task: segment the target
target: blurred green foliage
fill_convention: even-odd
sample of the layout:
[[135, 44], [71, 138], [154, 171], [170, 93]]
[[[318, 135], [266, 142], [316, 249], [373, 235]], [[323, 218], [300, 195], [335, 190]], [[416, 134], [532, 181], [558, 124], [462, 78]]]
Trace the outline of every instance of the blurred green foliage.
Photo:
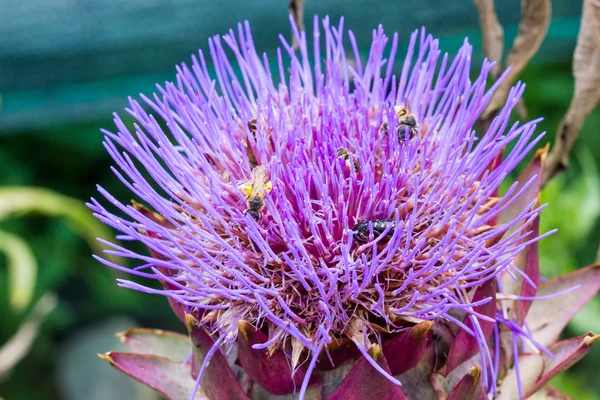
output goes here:
[[[48, 318], [29, 355], [13, 371], [6, 381], [0, 383], [0, 391], [7, 399], [60, 399], [55, 361], [59, 344], [69, 340], [73, 333], [89, 325], [118, 314], [132, 316], [140, 325], [179, 330], [181, 326], [164, 299], [118, 288], [115, 279], [124, 275], [105, 267], [91, 257], [92, 250], [72, 227], [68, 219], [52, 218], [37, 214], [4, 220], [0, 224], [0, 229], [26, 239], [39, 263], [38, 278], [34, 295], [36, 299], [48, 291], [56, 293], [60, 300], [58, 308]], [[33, 186], [44, 187], [84, 201], [95, 195], [95, 185], [100, 184], [122, 198], [129, 196], [109, 170], [110, 161], [101, 143], [102, 137], [98, 129], [102, 126], [109, 127], [111, 120], [106, 120], [78, 126], [66, 126], [47, 131], [25, 132], [9, 136], [0, 136], [0, 169], [2, 173], [2, 183], [7, 186]], [[4, 256], [0, 254], [0, 313], [2, 320], [0, 327], [0, 343], [4, 343], [15, 333], [27, 310], [18, 313], [11, 309], [6, 295], [8, 283]], [[94, 354], [90, 354], [90, 362], [101, 362]], [[37, 149], [36, 156], [32, 158], [32, 146]]]
[[[118, 288], [114, 279], [123, 275], [103, 266], [92, 258], [89, 246], [69, 226], [67, 221], [36, 215], [2, 221], [0, 229], [26, 239], [39, 263], [38, 279], [34, 295], [36, 299], [48, 290], [57, 293], [61, 301], [58, 309], [50, 315], [30, 353], [15, 369], [5, 382], [0, 383], [0, 394], [8, 399], [49, 400], [62, 398], [56, 379], [58, 373], [55, 361], [60, 344], [70, 341], [72, 333], [114, 315], [127, 315], [141, 325], [182, 331], [182, 327], [163, 298]], [[57, 126], [47, 129], [0, 136], [0, 167], [3, 185], [44, 187], [84, 201], [96, 195], [95, 185], [99, 184], [123, 200], [131, 196], [109, 169], [111, 162], [101, 143], [100, 127], [112, 128], [112, 122], [108, 114], [105, 119], [74, 126]], [[541, 242], [542, 274], [550, 278], [594, 262], [600, 239], [600, 186], [598, 166], [600, 162], [600, 138], [595, 127], [600, 126], [600, 110], [596, 110], [587, 121], [575, 149], [571, 169], [552, 182], [543, 193], [542, 200], [551, 204], [542, 214], [542, 229], [546, 231], [556, 227], [560, 232]], [[567, 108], [573, 89], [570, 63], [529, 65], [521, 79], [529, 85], [524, 95], [530, 118], [545, 116], [538, 132], [547, 131], [547, 135], [540, 145], [553, 140], [554, 131]], [[578, 399], [600, 399], [600, 381], [596, 378], [600, 354], [600, 346], [596, 346], [592, 353], [576, 366], [554, 382], [558, 388]], [[0, 343], [5, 342], [16, 330], [26, 311], [14, 313], [5, 294], [7, 289], [6, 259], [0, 259], [0, 316]], [[568, 328], [568, 335], [582, 334], [590, 328], [600, 332], [600, 299], [596, 298]], [[90, 354], [90, 362], [102, 362]]]

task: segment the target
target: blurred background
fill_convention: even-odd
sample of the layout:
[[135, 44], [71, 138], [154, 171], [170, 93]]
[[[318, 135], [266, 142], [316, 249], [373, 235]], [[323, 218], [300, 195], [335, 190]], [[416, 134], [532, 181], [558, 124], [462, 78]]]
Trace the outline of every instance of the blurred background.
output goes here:
[[[123, 275], [102, 265], [90, 256], [100, 248], [94, 238], [112, 235], [92, 218], [83, 203], [96, 194], [96, 183], [123, 200], [130, 195], [109, 170], [111, 162], [102, 145], [101, 128], [112, 129], [112, 111], [123, 113], [127, 96], [152, 95], [155, 83], [174, 80], [175, 66], [200, 48], [207, 49], [208, 36], [222, 34], [244, 19], [251, 21], [256, 47], [274, 56], [279, 33], [289, 36], [287, 0], [218, 1], [214, 0], [0, 0], [0, 232], [0, 346], [12, 343], [12, 354], [0, 353], [0, 397], [6, 399], [153, 399], [157, 397], [115, 372], [95, 354], [118, 348], [120, 342], [113, 335], [134, 325], [184, 331], [163, 298], [117, 288], [115, 279]], [[600, 240], [600, 133], [600, 110], [596, 109], [587, 120], [572, 154], [570, 170], [554, 179], [544, 191], [541, 199], [551, 204], [542, 215], [542, 230], [559, 229], [559, 233], [541, 242], [542, 275], [552, 277], [594, 263]], [[307, 1], [305, 23], [312, 28], [312, 15], [329, 16], [335, 21], [345, 15], [345, 26], [353, 30], [366, 57], [372, 29], [381, 23], [388, 32], [398, 31], [404, 44], [412, 31], [423, 26], [440, 39], [442, 50], [453, 54], [467, 35], [475, 48], [474, 65], [483, 60], [478, 14], [472, 0], [416, 0], [388, 1], [347, 0]], [[581, 2], [554, 0], [553, 17], [544, 45], [520, 77], [528, 85], [524, 97], [530, 118], [545, 117], [538, 130], [548, 132], [542, 144], [552, 140], [559, 122], [567, 109], [573, 90], [571, 62], [580, 22]], [[552, 383], [575, 399], [600, 399], [600, 382], [596, 376], [600, 363], [600, 345], [581, 362]], [[572, 336], [600, 330], [600, 298], [596, 297], [570, 324], [565, 335]], [[520, 17], [519, 0], [495, 2], [508, 47], [515, 37]]]

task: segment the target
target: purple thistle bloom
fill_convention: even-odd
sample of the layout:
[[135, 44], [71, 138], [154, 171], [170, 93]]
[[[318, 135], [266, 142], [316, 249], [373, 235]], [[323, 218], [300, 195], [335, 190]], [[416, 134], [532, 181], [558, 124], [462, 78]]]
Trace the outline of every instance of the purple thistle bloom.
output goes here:
[[[530, 228], [542, 208], [535, 201], [524, 205], [509, 221], [497, 218], [533, 184], [534, 179], [514, 185], [499, 198], [498, 186], [542, 138], [533, 136], [538, 120], [508, 127], [509, 115], [525, 88], [517, 83], [487, 132], [476, 132], [474, 125], [500, 81], [485, 90], [493, 63], [484, 61], [477, 79], [470, 81], [472, 48], [466, 41], [452, 61], [438, 49], [438, 41], [423, 31], [412, 34], [400, 77], [392, 75], [399, 39], [395, 33], [390, 44], [381, 27], [374, 31], [367, 62], [362, 64], [353, 33], [347, 32], [354, 63], [347, 59], [343, 21], [335, 28], [315, 17], [311, 50], [304, 32], [293, 31], [300, 48], [296, 51], [281, 37], [283, 49], [277, 52], [278, 69], [272, 71], [266, 55], [255, 50], [248, 23], [238, 25], [238, 31], [208, 41], [216, 76], [210, 76], [204, 53], [177, 67], [176, 83], [166, 82], [152, 98], [142, 97], [150, 112], [133, 98], [127, 111], [137, 121], [131, 129], [115, 114], [116, 133], [105, 131], [105, 146], [116, 163], [115, 175], [158, 215], [137, 204], [127, 206], [100, 187], [99, 191], [118, 211], [110, 211], [95, 199], [90, 206], [98, 218], [121, 232], [120, 240], [142, 242], [152, 255], [140, 254], [112, 242], [109, 253], [137, 260], [140, 264], [129, 273], [163, 282], [164, 290], [154, 289], [120, 279], [120, 286], [167, 296], [196, 317], [215, 337], [215, 343], [234, 343], [238, 334], [238, 321], [246, 320], [268, 334], [269, 341], [254, 348], [283, 349], [292, 360], [293, 368], [309, 365], [300, 392], [301, 398], [320, 355], [326, 354], [333, 339], [350, 338], [372, 365], [391, 380], [398, 382], [372, 359], [366, 349], [417, 322], [432, 320], [455, 326], [477, 340], [485, 382], [490, 393], [496, 389], [501, 324], [525, 339], [528, 331], [499, 311], [488, 317], [475, 310], [496, 299], [474, 299], [475, 289], [506, 274], [536, 285], [513, 263], [516, 256], [542, 236], [532, 237]], [[501, 158], [507, 144], [513, 143], [512, 151]], [[105, 264], [118, 269], [124, 268], [102, 259]]]

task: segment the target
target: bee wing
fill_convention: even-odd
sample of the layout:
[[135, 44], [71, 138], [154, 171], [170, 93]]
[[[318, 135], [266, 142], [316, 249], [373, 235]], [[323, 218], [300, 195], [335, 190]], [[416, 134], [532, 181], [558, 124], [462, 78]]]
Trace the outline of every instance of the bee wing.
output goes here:
[[260, 195], [260, 196], [264, 195], [264, 191], [268, 180], [266, 168], [263, 166], [258, 166], [253, 169], [252, 174], [252, 185], [253, 183], [252, 190], [250, 196], [253, 198]]

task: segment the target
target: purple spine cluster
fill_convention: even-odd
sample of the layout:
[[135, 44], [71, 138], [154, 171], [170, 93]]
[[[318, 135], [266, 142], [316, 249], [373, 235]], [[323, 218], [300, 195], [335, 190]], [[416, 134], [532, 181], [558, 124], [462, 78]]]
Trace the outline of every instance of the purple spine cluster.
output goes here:
[[[159, 290], [121, 279], [120, 286], [167, 296], [184, 306], [223, 343], [236, 340], [238, 320], [246, 320], [268, 333], [269, 341], [260, 347], [289, 349], [290, 339], [301, 343], [305, 350], [301, 362], [310, 365], [302, 392], [319, 355], [335, 337], [349, 337], [368, 358], [367, 346], [404, 329], [407, 323], [422, 320], [438, 320], [453, 324], [479, 339], [485, 379], [495, 381], [494, 358], [477, 320], [494, 320], [473, 310], [492, 299], [472, 300], [473, 290], [505, 271], [516, 276], [523, 272], [510, 266], [516, 255], [540, 237], [529, 237], [528, 228], [542, 207], [529, 203], [508, 222], [497, 218], [530, 184], [513, 185], [500, 197], [498, 186], [542, 137], [533, 138], [537, 121], [509, 126], [509, 115], [525, 88], [520, 83], [510, 91], [506, 104], [486, 132], [475, 132], [475, 123], [489, 101], [497, 83], [486, 90], [487, 78], [494, 64], [485, 60], [477, 77], [471, 81], [471, 47], [466, 41], [452, 60], [438, 49], [438, 41], [423, 32], [413, 32], [399, 76], [394, 75], [398, 46], [397, 33], [390, 40], [380, 27], [374, 31], [367, 59], [362, 59], [353, 32], [315, 18], [312, 44], [294, 28], [298, 51], [281, 36], [282, 48], [277, 50], [277, 67], [255, 49], [248, 22], [227, 34], [209, 39], [209, 58], [201, 50], [190, 65], [178, 65], [176, 81], [165, 83], [151, 99], [142, 95], [143, 104], [130, 98], [128, 112], [137, 122], [130, 128], [115, 114], [116, 132], [105, 131], [105, 147], [115, 161], [114, 172], [135, 198], [161, 216], [156, 218], [98, 188], [112, 206], [110, 210], [94, 199], [90, 205], [99, 219], [121, 232], [120, 241], [139, 241], [152, 253], [138, 253], [111, 242], [109, 253], [137, 260], [136, 268], [129, 269], [100, 260], [110, 266], [144, 278], [160, 280], [166, 288]], [[414, 135], [402, 136], [398, 107], [408, 111], [418, 123]], [[366, 240], [357, 240], [356, 224], [367, 222]], [[376, 221], [387, 221], [385, 234], [375, 234]], [[456, 317], [462, 313], [473, 316], [471, 328]], [[257, 168], [264, 168], [264, 179], [257, 179]], [[513, 151], [501, 157], [509, 142]]]

